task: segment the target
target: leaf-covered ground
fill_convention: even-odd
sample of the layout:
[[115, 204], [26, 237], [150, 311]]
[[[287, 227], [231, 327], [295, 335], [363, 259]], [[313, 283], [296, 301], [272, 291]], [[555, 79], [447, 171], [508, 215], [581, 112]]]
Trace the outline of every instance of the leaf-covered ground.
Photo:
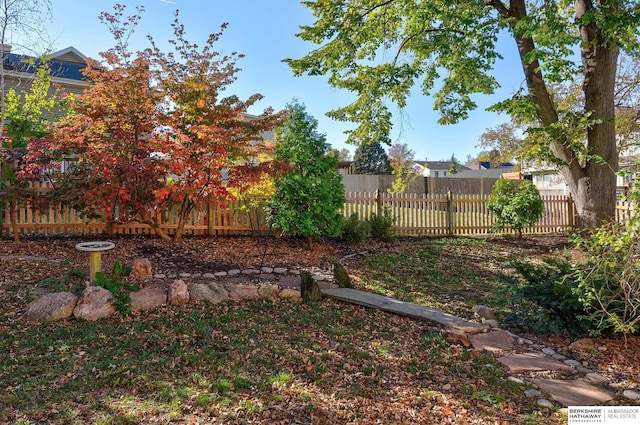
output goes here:
[[[76, 276], [88, 268], [87, 258], [73, 247], [84, 238], [34, 238], [17, 245], [0, 239], [0, 373], [0, 423], [67, 424], [144, 424], [151, 423], [210, 424], [225, 423], [298, 424], [424, 424], [439, 423], [558, 424], [567, 422], [559, 414], [536, 406], [535, 401], [523, 395], [523, 387], [511, 382], [492, 354], [480, 353], [447, 343], [440, 330], [411, 319], [328, 300], [309, 304], [277, 300], [244, 301], [212, 306], [165, 307], [155, 311], [92, 323], [76, 321], [48, 324], [26, 323], [19, 318], [31, 296], [28, 289], [44, 279], [54, 279], [72, 289], [83, 281]], [[562, 249], [563, 239], [531, 239], [526, 243], [513, 244], [506, 240], [444, 239], [411, 239], [357, 248], [326, 242], [306, 251], [302, 240], [242, 238], [188, 239], [179, 245], [166, 245], [152, 238], [116, 238], [116, 248], [104, 256], [106, 270], [118, 259], [126, 263], [142, 255], [151, 259], [155, 272], [209, 272], [247, 266], [329, 267], [331, 260], [353, 252], [370, 251], [346, 262], [359, 287], [437, 307], [468, 318], [475, 303], [493, 303], [509, 272], [504, 259], [514, 255], [542, 255]], [[638, 359], [602, 355], [608, 348], [593, 354], [593, 368], [614, 370], [631, 381], [638, 379]], [[615, 348], [627, 347], [614, 340]]]

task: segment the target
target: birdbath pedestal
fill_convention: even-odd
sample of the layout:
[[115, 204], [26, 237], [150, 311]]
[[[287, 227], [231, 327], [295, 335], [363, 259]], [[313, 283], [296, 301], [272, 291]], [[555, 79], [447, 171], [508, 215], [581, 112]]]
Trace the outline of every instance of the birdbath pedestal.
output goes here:
[[115, 244], [112, 242], [95, 241], [97, 242], [86, 242], [80, 243], [75, 246], [77, 250], [89, 252], [90, 264], [90, 284], [94, 283], [96, 279], [96, 273], [102, 271], [102, 252], [115, 248]]

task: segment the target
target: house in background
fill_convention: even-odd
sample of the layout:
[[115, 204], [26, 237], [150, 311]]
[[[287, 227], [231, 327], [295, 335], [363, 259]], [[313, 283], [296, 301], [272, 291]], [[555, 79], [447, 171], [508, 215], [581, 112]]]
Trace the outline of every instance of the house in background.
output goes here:
[[[413, 167], [415, 171], [419, 173], [423, 177], [450, 177], [454, 174], [450, 174], [452, 163], [451, 161], [414, 161]], [[456, 164], [456, 168], [458, 173], [462, 171], [469, 170], [469, 168], [461, 164]]]
[[[58, 85], [68, 93], [80, 94], [90, 85], [83, 77], [82, 71], [86, 66], [87, 57], [73, 47], [68, 47], [57, 52], [47, 55], [47, 62], [51, 71], [51, 79], [53, 83]], [[12, 88], [18, 92], [29, 90], [32, 82], [37, 78], [37, 70], [43, 63], [42, 58], [14, 53], [10, 53], [11, 47], [7, 45], [0, 45], [3, 58], [2, 64], [4, 73], [5, 93]]]

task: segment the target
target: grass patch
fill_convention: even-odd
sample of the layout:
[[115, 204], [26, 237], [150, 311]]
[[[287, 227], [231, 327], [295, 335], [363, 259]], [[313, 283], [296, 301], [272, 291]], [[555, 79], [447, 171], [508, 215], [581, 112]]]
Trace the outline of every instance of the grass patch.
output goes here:
[[[180, 308], [166, 307], [125, 318], [117, 316], [100, 322], [69, 321], [50, 324], [33, 324], [0, 317], [0, 383], [0, 423], [94, 424], [187, 422], [216, 423], [449, 423], [453, 420], [481, 423], [485, 420], [514, 423], [561, 424], [563, 420], [553, 414], [540, 417], [535, 406], [507, 376], [490, 353], [478, 353], [447, 342], [440, 330], [415, 320], [329, 300], [314, 304], [258, 300], [215, 305], [190, 305]], [[392, 251], [363, 258], [355, 268], [363, 286], [375, 284], [380, 291], [408, 301], [443, 307], [447, 311], [466, 317], [474, 304], [500, 298], [496, 291], [508, 288], [509, 272], [500, 270], [507, 255], [482, 240], [445, 239], [417, 242], [413, 249]]]

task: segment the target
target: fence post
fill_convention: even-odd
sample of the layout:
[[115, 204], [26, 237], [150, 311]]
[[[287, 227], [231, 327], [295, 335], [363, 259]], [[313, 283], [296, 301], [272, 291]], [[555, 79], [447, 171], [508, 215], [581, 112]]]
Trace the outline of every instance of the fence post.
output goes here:
[[214, 207], [213, 209], [211, 202], [207, 203], [207, 235], [209, 236], [213, 236], [215, 235], [214, 224]]
[[448, 232], [449, 236], [454, 236], [454, 211], [452, 197], [452, 192], [449, 190], [447, 193], [447, 218]]
[[568, 222], [568, 226], [571, 230], [575, 228], [574, 206], [572, 197], [571, 193], [569, 193], [567, 199], [567, 206]]
[[376, 213], [378, 217], [381, 217], [382, 215], [382, 200], [381, 193], [380, 189], [377, 189], [375, 193], [376, 197]]

